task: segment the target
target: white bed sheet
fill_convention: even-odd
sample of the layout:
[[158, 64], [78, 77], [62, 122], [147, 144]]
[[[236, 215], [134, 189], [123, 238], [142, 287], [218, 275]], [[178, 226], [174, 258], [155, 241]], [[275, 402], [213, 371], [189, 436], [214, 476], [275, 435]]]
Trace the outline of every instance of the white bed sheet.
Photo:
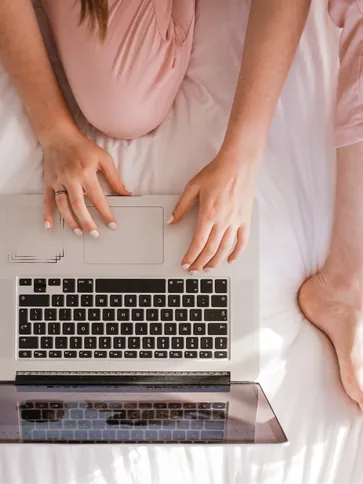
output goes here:
[[[288, 446], [262, 447], [182, 447], [177, 448], [134, 446], [91, 447], [37, 446], [33, 448], [17, 445], [0, 447], [0, 480], [2, 484], [130, 483], [157, 484], [211, 483], [220, 484], [362, 484], [363, 477], [363, 416], [342, 391], [332, 348], [324, 336], [303, 319], [296, 305], [296, 293], [300, 282], [324, 260], [330, 230], [335, 166], [331, 120], [333, 112], [337, 51], [337, 33], [326, 14], [324, 1], [315, 0], [303, 39], [277, 109], [258, 186], [258, 197], [261, 209], [261, 306], [262, 312], [260, 380], [291, 441]], [[196, 36], [190, 68], [169, 118], [155, 133], [130, 143], [107, 139], [91, 130], [100, 144], [108, 149], [118, 164], [126, 185], [135, 193], [179, 193], [190, 177], [213, 158], [222, 140], [236, 82], [249, 5], [245, 0], [199, 0]], [[4, 70], [0, 66], [0, 193], [41, 193], [41, 153], [21, 104]]]

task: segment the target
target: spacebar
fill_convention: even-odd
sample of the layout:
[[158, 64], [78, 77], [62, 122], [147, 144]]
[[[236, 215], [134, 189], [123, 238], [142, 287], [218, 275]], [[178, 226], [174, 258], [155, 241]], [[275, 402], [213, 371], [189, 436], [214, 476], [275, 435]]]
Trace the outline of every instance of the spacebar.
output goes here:
[[96, 279], [96, 292], [101, 293], [166, 293], [166, 279]]

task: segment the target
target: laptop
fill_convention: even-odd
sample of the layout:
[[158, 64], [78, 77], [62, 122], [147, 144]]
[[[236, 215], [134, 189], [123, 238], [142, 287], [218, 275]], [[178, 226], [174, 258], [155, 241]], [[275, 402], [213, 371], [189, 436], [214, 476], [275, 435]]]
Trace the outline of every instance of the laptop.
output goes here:
[[135, 442], [170, 443], [283, 443], [287, 439], [260, 386], [254, 383], [259, 372], [258, 253], [258, 215], [254, 212], [250, 243], [244, 255], [234, 265], [222, 264], [212, 272], [191, 276], [181, 268], [180, 262], [190, 243], [195, 225], [197, 210], [192, 211], [180, 224], [171, 227], [166, 223], [177, 201], [175, 196], [107, 197], [117, 222], [117, 231], [111, 231], [104, 225], [95, 209], [87, 202], [100, 231], [100, 237], [96, 240], [88, 236], [76, 237], [58, 214], [52, 230], [44, 231], [42, 214], [43, 196], [0, 196], [0, 305], [2, 309], [0, 331], [0, 442], [108, 443]]

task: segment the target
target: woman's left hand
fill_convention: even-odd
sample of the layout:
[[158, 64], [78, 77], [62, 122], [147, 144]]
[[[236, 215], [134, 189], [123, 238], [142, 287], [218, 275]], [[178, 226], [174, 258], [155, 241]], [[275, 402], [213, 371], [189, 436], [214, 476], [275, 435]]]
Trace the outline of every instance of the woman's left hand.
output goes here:
[[247, 160], [243, 163], [237, 161], [226, 153], [220, 152], [214, 160], [202, 170], [188, 183], [175, 208], [170, 224], [175, 224], [185, 217], [197, 200], [199, 200], [199, 210], [197, 224], [193, 238], [189, 248], [182, 261], [182, 267], [190, 272], [203, 270], [207, 271], [215, 267], [225, 259], [230, 263], [236, 260], [248, 243], [254, 196], [255, 181], [257, 172], [255, 162]]

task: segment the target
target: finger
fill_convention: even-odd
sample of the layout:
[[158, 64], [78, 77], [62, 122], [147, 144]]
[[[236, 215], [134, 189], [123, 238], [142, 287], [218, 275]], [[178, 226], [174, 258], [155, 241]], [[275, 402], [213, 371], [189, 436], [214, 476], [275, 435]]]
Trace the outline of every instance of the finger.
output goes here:
[[183, 269], [188, 270], [197, 258], [204, 248], [209, 238], [211, 231], [213, 227], [213, 223], [206, 221], [203, 217], [199, 216], [197, 226], [191, 243], [189, 248], [182, 261], [182, 265]]
[[78, 222], [75, 217], [73, 213], [66, 193], [55, 196], [55, 202], [60, 213], [68, 226], [73, 230], [76, 235], [81, 236], [83, 232], [80, 227]]
[[98, 238], [99, 234], [97, 227], [88, 210], [85, 203], [84, 194], [82, 187], [78, 184], [67, 187], [69, 202], [72, 209], [74, 213], [84, 229], [94, 238]]
[[188, 184], [180, 197], [178, 202], [174, 210], [171, 218], [169, 221], [170, 225], [176, 223], [183, 219], [190, 210], [194, 204], [198, 197], [199, 193], [199, 186], [195, 184]]
[[248, 238], [248, 233], [244, 227], [240, 227], [237, 231], [237, 241], [235, 246], [232, 252], [228, 258], [228, 263], [233, 263], [241, 254], [245, 248], [247, 244]]
[[213, 257], [205, 264], [204, 270], [208, 273], [208, 270], [212, 269], [219, 265], [222, 261], [226, 260], [231, 250], [234, 246], [236, 239], [236, 229], [230, 226], [224, 234], [217, 251]]
[[110, 186], [115, 192], [125, 196], [130, 196], [132, 193], [126, 189], [120, 177], [117, 169], [113, 160], [111, 156], [107, 156], [100, 162], [100, 169], [104, 175], [107, 181]]
[[47, 187], [44, 191], [44, 196], [43, 200], [44, 204], [43, 207], [43, 211], [44, 225], [45, 229], [49, 229], [53, 227], [53, 220], [54, 198], [54, 191], [51, 187]]
[[116, 228], [116, 221], [107, 202], [106, 198], [99, 181], [96, 173], [92, 178], [88, 179], [84, 186], [87, 195], [110, 229], [115, 230]]
[[216, 226], [218, 225], [214, 225], [211, 230], [207, 241], [205, 245], [194, 262], [192, 264], [189, 270], [192, 271], [198, 271], [202, 270], [207, 263], [216, 253], [225, 232]]

